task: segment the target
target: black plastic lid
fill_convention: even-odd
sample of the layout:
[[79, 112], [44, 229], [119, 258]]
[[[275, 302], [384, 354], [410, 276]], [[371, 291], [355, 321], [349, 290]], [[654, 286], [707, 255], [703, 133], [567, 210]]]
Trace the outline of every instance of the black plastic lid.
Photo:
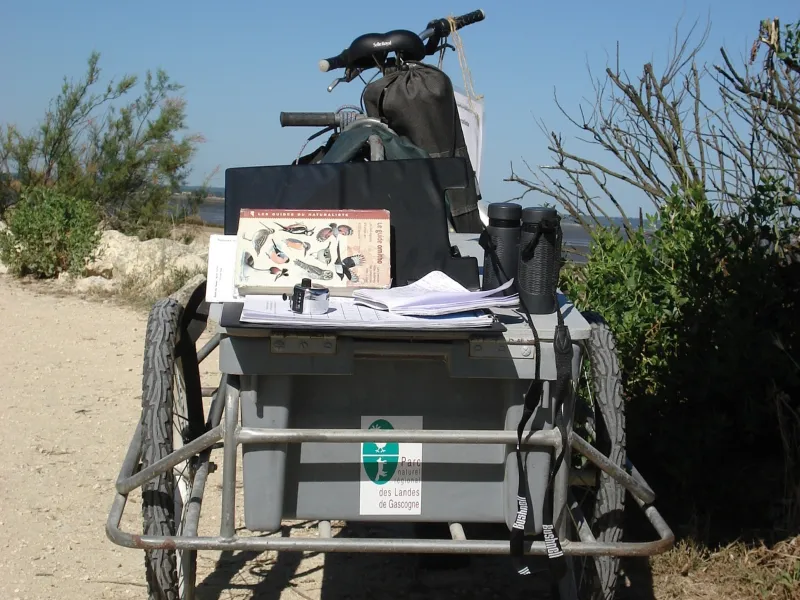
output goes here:
[[521, 214], [521, 219], [523, 223], [535, 223], [540, 222], [546, 219], [558, 219], [558, 214], [555, 208], [549, 207], [528, 207], [523, 210]]
[[522, 207], [516, 203], [499, 202], [489, 204], [488, 209], [488, 216], [491, 219], [506, 220], [515, 220], [519, 221], [522, 213]]
[[304, 288], [310, 288], [312, 287], [312, 283], [310, 278], [303, 278], [301, 282], [301, 286]]

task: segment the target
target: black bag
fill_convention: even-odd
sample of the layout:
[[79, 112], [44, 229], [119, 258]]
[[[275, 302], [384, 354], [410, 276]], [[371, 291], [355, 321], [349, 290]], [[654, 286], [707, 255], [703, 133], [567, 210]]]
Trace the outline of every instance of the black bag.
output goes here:
[[[409, 68], [390, 73], [366, 86], [364, 93], [364, 105], [368, 116], [386, 119], [390, 128], [416, 146], [424, 150], [433, 158], [461, 157], [467, 160], [473, 180], [475, 178], [465, 141], [451, 80], [443, 71], [424, 63], [409, 63]], [[455, 232], [478, 233], [483, 230], [477, 203], [480, 198], [476, 185], [463, 190], [448, 190], [447, 195]]]
[[281, 208], [304, 209], [386, 209], [390, 211], [391, 229], [391, 245], [390, 252], [393, 286], [403, 286], [423, 277], [433, 270], [440, 270], [470, 290], [479, 290], [479, 266], [476, 257], [462, 257], [451, 247], [448, 232], [445, 206], [442, 199], [445, 191], [469, 186], [469, 164], [461, 158], [436, 159], [417, 158], [374, 162], [342, 162], [230, 168], [225, 171], [225, 233], [232, 236], [237, 232], [240, 209]]

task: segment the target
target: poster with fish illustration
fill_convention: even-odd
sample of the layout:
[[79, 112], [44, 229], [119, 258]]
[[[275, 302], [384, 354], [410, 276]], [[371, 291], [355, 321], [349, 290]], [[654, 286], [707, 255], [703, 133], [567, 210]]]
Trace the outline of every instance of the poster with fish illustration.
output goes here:
[[295, 285], [305, 278], [329, 288], [332, 296], [350, 296], [355, 288], [387, 288], [391, 285], [390, 262], [390, 216], [388, 210], [303, 210], [281, 209], [241, 209], [237, 234], [237, 262], [235, 270], [235, 283], [240, 294], [271, 294], [290, 293]]

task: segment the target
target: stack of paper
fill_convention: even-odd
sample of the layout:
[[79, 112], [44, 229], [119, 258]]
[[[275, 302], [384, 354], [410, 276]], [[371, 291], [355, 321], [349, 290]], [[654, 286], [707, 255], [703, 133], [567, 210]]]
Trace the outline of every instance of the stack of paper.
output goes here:
[[445, 274], [439, 271], [433, 271], [421, 279], [409, 285], [385, 290], [373, 289], [362, 289], [353, 291], [353, 299], [358, 304], [400, 315], [414, 315], [419, 316], [442, 315], [486, 308], [514, 306], [519, 304], [518, 294], [503, 296], [502, 292], [513, 284], [513, 279], [495, 289], [485, 291], [471, 292]]
[[358, 305], [350, 298], [331, 297], [328, 313], [321, 315], [302, 315], [291, 311], [289, 301], [275, 295], [247, 295], [244, 300], [240, 321], [252, 323], [339, 328], [416, 329], [449, 329], [490, 327], [494, 321], [493, 316], [476, 310], [450, 315], [427, 317], [416, 317], [394, 314]]

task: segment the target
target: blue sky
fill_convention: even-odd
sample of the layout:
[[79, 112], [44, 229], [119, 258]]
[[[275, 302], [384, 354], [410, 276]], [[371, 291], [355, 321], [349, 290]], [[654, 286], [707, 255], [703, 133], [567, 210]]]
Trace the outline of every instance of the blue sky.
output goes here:
[[[662, 66], [679, 18], [685, 31], [696, 19], [711, 19], [711, 35], [700, 59], [717, 61], [721, 44], [735, 57], [745, 57], [757, 32], [759, 20], [776, 16], [787, 22], [800, 16], [795, 0], [760, 2], [745, 0], [673, 2], [612, 1], [532, 2], [501, 0], [417, 0], [364, 4], [348, 2], [339, 5], [313, 0], [286, 2], [143, 1], [131, 3], [101, 1], [5, 0], [2, 5], [4, 27], [0, 42], [0, 123], [12, 122], [26, 130], [34, 127], [59, 89], [62, 76], [80, 77], [92, 49], [101, 52], [100, 66], [106, 78], [163, 67], [174, 80], [184, 85], [190, 131], [204, 134], [206, 141], [197, 152], [190, 183], [198, 183], [218, 165], [219, 171], [211, 184], [222, 185], [225, 167], [289, 163], [312, 130], [279, 127], [280, 110], [322, 111], [357, 102], [362, 87], [358, 81], [326, 91], [334, 75], [318, 72], [317, 60], [336, 54], [359, 34], [401, 28], [419, 32], [430, 19], [484, 9], [487, 19], [460, 32], [477, 91], [485, 96], [486, 111], [482, 192], [487, 201], [501, 201], [520, 194], [520, 186], [503, 182], [512, 161], [521, 167], [522, 158], [535, 165], [551, 162], [537, 118], [568, 138], [576, 133], [565, 121], [553, 102], [553, 91], [570, 111], [592, 94], [587, 63], [597, 76], [614, 58], [615, 46], [620, 41], [621, 66], [635, 76], [644, 62], [653, 61], [657, 71]], [[450, 53], [445, 68], [457, 86], [463, 82], [456, 55]], [[627, 209], [642, 203], [632, 193], [622, 200]]]

